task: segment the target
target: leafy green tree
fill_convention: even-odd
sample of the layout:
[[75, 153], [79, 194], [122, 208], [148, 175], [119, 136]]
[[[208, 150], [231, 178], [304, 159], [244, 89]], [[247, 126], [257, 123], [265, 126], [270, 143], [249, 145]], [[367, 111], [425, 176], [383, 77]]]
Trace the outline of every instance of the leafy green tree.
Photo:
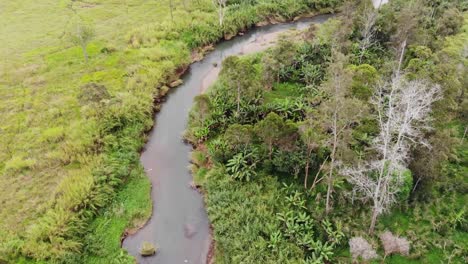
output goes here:
[[328, 171], [326, 179], [327, 184], [326, 207], [326, 211], [328, 214], [331, 210], [331, 195], [333, 191], [334, 179], [336, 172], [337, 163], [339, 159], [340, 149], [346, 149], [346, 141], [343, 137], [348, 134], [352, 124], [358, 122], [366, 108], [359, 100], [350, 97], [351, 72], [345, 66], [348, 58], [336, 50], [333, 53], [332, 62], [328, 69], [328, 80], [322, 87], [327, 94], [329, 98], [319, 106], [319, 114], [323, 123], [323, 127], [329, 132], [326, 142], [330, 149], [330, 153]]
[[460, 29], [463, 24], [464, 19], [462, 13], [456, 8], [455, 7], [445, 10], [440, 19], [437, 20], [437, 35], [442, 36], [454, 35], [454, 34], [458, 33]]
[[206, 121], [210, 116], [212, 107], [212, 103], [211, 102], [210, 97], [205, 94], [201, 94], [201, 95], [196, 96], [194, 100], [195, 102], [195, 106], [194, 106], [198, 113], [197, 117], [202, 126], [204, 126]]
[[373, 86], [377, 83], [378, 79], [378, 73], [376, 69], [372, 66], [368, 64], [362, 64], [358, 66], [351, 66], [351, 71], [352, 69], [353, 73], [351, 88], [352, 95], [364, 101], [368, 101], [373, 93]]
[[[311, 160], [312, 152], [322, 145], [324, 137], [323, 134], [313, 127], [313, 125], [307, 122], [300, 128], [301, 135], [301, 139], [306, 148], [305, 169], [304, 188], [308, 188], [308, 181], [310, 165]], [[312, 185], [312, 188], [315, 187], [317, 180], [316, 176]]]
[[265, 119], [259, 122], [255, 126], [255, 131], [257, 135], [264, 141], [267, 146], [269, 159], [271, 160], [272, 155], [275, 144], [280, 140], [283, 133], [283, 129], [285, 125], [284, 120], [277, 114], [272, 112], [267, 115]]
[[224, 60], [222, 69], [220, 74], [224, 83], [230, 91], [235, 90], [237, 109], [237, 115], [241, 114], [240, 113], [240, 107], [242, 99], [248, 100], [255, 96], [259, 90], [259, 84], [256, 76], [257, 70], [251, 62], [250, 60], [245, 59], [241, 59], [235, 56], [230, 56]]
[[305, 161], [305, 153], [304, 149], [299, 146], [294, 150], [285, 150], [279, 149], [274, 153], [273, 158], [273, 163], [277, 171], [287, 173], [293, 174], [295, 178], [299, 178], [298, 177], [301, 171], [304, 167]]
[[89, 43], [95, 36], [95, 31], [93, 27], [91, 25], [87, 24], [80, 20], [78, 20], [75, 24], [72, 29], [69, 33], [69, 38], [72, 43], [81, 47], [86, 64], [87, 62], [88, 64], [88, 56], [87, 47]]
[[265, 54], [262, 58], [263, 74], [263, 80], [266, 87], [270, 89], [275, 81], [279, 83], [282, 70], [293, 63], [295, 58], [297, 47], [295, 43], [289, 40], [284, 37], [280, 37], [276, 46]]
[[229, 126], [224, 135], [224, 141], [228, 144], [229, 148], [237, 152], [246, 150], [252, 142], [254, 133], [252, 125], [246, 125], [234, 124]]

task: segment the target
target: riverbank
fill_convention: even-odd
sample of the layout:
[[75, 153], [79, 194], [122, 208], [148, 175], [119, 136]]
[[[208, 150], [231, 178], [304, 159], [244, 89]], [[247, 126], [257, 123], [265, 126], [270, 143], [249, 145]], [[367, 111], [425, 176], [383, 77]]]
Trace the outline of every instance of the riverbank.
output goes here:
[[[214, 65], [221, 65], [224, 58], [244, 53], [255, 41], [263, 36], [277, 35], [290, 29], [304, 29], [310, 24], [323, 22], [330, 16], [316, 16], [316, 17], [291, 23], [278, 24], [254, 28], [231, 40], [221, 42], [205, 56], [203, 60], [193, 63], [182, 77], [182, 84], [176, 89], [169, 93], [159, 112], [155, 117], [156, 125], [150, 133], [149, 138], [141, 157], [142, 163], [153, 185], [152, 196], [154, 205], [152, 218], [136, 234], [128, 236], [123, 242], [123, 246], [141, 263], [176, 263], [186, 261], [190, 263], [207, 263], [211, 242], [209, 221], [205, 212], [203, 198], [191, 185], [192, 177], [187, 169], [191, 147], [182, 141], [182, 135], [185, 129], [194, 98], [200, 94], [200, 88], [207, 74], [213, 71]], [[139, 256], [139, 248], [143, 240], [159, 245], [159, 252], [156, 256], [143, 258]]]

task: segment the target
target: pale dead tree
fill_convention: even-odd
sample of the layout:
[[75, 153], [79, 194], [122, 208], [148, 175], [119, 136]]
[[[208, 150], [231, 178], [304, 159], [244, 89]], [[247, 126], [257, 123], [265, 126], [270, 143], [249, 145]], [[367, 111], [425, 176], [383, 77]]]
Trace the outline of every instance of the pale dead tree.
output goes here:
[[376, 30], [375, 24], [377, 19], [377, 12], [373, 9], [375, 8], [368, 8], [365, 12], [361, 17], [361, 32], [360, 30], [361, 39], [359, 43], [359, 62], [361, 63], [363, 57], [367, 49], [369, 49], [374, 43], [374, 41]]
[[227, 0], [212, 0], [213, 4], [218, 10], [219, 25], [222, 26], [223, 26], [224, 17], [225, 13], [226, 4]]
[[363, 199], [372, 201], [372, 215], [369, 233], [373, 233], [378, 216], [390, 208], [396, 201], [397, 196], [403, 183], [403, 173], [406, 169], [409, 158], [410, 149], [413, 145], [420, 144], [428, 146], [422, 135], [425, 130], [430, 129], [429, 125], [431, 108], [432, 103], [440, 98], [441, 92], [440, 86], [436, 85], [424, 80], [416, 80], [408, 81], [395, 75], [390, 83], [380, 86], [374, 95], [373, 102], [378, 114], [377, 118], [380, 132], [371, 145], [377, 153], [376, 158], [354, 168], [343, 168], [341, 172], [353, 186], [354, 191], [361, 194]]
[[365, 239], [361, 237], [354, 237], [349, 240], [350, 252], [354, 263], [360, 259], [366, 261], [377, 258], [378, 256], [375, 250], [369, 242]]

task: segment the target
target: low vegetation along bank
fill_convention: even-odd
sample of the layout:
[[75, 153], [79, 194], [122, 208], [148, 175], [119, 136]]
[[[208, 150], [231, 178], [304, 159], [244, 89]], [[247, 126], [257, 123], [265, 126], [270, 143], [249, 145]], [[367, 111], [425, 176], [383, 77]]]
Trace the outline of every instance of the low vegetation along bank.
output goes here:
[[352, 1], [345, 4], [339, 17], [304, 32], [301, 40], [284, 39], [266, 52], [242, 57], [229, 57], [224, 61], [218, 81], [204, 94], [197, 97], [185, 137], [196, 146], [192, 159], [196, 184], [205, 190], [207, 209], [214, 231], [215, 263], [466, 263], [468, 238], [466, 214], [468, 162], [467, 149], [467, 65], [468, 21], [467, 6], [461, 1], [413, 1], [393, 0], [376, 11], [369, 1]]
[[[248, 28], [261, 21], [287, 20], [306, 12], [331, 12], [340, 1], [308, 0], [266, 1], [227, 1], [227, 5], [220, 7], [207, 0], [155, 1], [130, 0], [126, 1], [43, 1], [20, 1], [2, 4], [1, 18], [8, 22], [0, 30], [2, 39], [1, 56], [7, 59], [1, 62], [0, 95], [2, 99], [0, 130], [0, 259], [15, 262], [116, 263], [132, 262], [132, 258], [120, 249], [120, 238], [125, 228], [132, 228], [141, 224], [149, 217], [151, 205], [149, 194], [150, 186], [139, 163], [139, 151], [144, 143], [143, 133], [153, 126], [153, 113], [158, 109], [161, 98], [168, 92], [170, 84], [178, 79], [178, 75], [191, 61], [192, 51]], [[225, 12], [220, 20], [218, 8]]]

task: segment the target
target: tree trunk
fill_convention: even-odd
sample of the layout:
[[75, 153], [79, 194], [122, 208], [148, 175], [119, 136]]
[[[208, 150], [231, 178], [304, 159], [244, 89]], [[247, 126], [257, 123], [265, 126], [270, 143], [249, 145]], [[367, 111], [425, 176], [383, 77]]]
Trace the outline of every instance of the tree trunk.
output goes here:
[[400, 75], [401, 68], [403, 61], [404, 55], [407, 42], [407, 39], [406, 39], [402, 42], [401, 47], [401, 51], [399, 60], [397, 69], [396, 73], [398, 78]]
[[461, 145], [463, 145], [468, 129], [468, 125], [467, 128], [466, 126], [464, 132], [461, 142], [460, 146]]
[[84, 56], [85, 62], [87, 65], [88, 61], [88, 55], [86, 47], [86, 45], [82, 45], [83, 56]]
[[332, 172], [333, 174], [333, 168], [334, 160], [332, 157], [331, 164], [331, 169], [330, 167], [329, 175], [327, 181], [327, 185], [328, 185], [327, 189], [326, 202], [326, 214], [328, 215], [331, 210], [330, 201], [331, 194], [332, 190], [332, 176], [333, 178]]
[[174, 22], [173, 13], [173, 0], [169, 0], [170, 10], [171, 21], [172, 23]]
[[272, 159], [273, 145], [273, 144], [271, 141], [269, 144], [269, 161], [273, 160]]
[[221, 27], [223, 26], [224, 12], [223, 7], [220, 3], [219, 5], [219, 11], [218, 9], [219, 15], [219, 23]]
[[240, 111], [240, 85], [241, 84], [237, 83], [237, 112], [239, 115]]
[[325, 165], [328, 159], [328, 156], [323, 162], [320, 167], [318, 171], [315, 176], [313, 183], [310, 189], [311, 191], [321, 179], [319, 180], [317, 180], [318, 177], [320, 173], [323, 169], [323, 168]]
[[327, 216], [331, 209], [330, 202], [331, 195], [333, 184], [333, 173], [335, 161], [336, 147], [337, 149], [338, 139], [338, 128], [337, 121], [338, 117], [337, 110], [335, 107], [334, 119], [333, 124], [333, 146], [331, 154], [331, 162], [327, 182], [328, 188], [327, 186], [326, 205], [326, 215], [327, 213]]
[[307, 186], [309, 171], [309, 167], [310, 163], [309, 158], [308, 156], [307, 159], [305, 167], [305, 173], [304, 186], [307, 190]]
[[374, 204], [374, 207], [372, 211], [371, 226], [370, 224], [369, 233], [370, 234], [372, 235], [374, 233], [376, 221], [378, 216], [378, 212]]

